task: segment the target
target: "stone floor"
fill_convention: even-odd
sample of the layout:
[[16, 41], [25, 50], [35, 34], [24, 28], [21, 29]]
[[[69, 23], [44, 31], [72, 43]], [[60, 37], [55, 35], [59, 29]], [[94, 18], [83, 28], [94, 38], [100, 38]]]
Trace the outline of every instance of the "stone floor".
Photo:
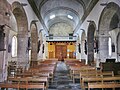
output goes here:
[[55, 72], [53, 83], [52, 82], [48, 90], [81, 90], [80, 85], [79, 83], [73, 84], [73, 83], [70, 77], [69, 71], [65, 63], [63, 62], [58, 62]]

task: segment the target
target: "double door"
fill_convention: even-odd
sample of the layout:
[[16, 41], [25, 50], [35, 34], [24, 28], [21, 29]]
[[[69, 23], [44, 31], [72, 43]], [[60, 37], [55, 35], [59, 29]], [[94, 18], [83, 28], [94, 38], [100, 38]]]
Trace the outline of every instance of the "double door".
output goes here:
[[60, 54], [63, 58], [67, 58], [67, 46], [65, 45], [56, 45], [55, 48], [55, 58], [59, 58], [60, 56]]

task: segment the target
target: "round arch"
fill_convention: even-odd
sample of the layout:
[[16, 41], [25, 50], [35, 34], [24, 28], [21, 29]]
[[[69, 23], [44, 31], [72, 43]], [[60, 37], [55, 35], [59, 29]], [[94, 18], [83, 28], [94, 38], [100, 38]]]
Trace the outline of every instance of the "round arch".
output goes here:
[[87, 63], [86, 58], [86, 56], [85, 51], [86, 53], [85, 49], [85, 45], [86, 35], [85, 30], [82, 30], [81, 39], [81, 60], [86, 63]]
[[31, 40], [31, 66], [33, 66], [34, 68], [35, 63], [33, 62], [37, 61], [37, 57], [38, 47], [38, 35], [37, 26], [35, 22], [32, 22], [31, 25], [31, 38], [30, 36]]
[[12, 12], [16, 19], [18, 30], [18, 36], [17, 34], [18, 40], [18, 48], [17, 52], [18, 50], [17, 54], [18, 54], [17, 56], [18, 60], [17, 58], [18, 65], [20, 65], [26, 67], [26, 66], [28, 62], [28, 53], [27, 48], [28, 34], [28, 23], [26, 13], [23, 7], [19, 2], [16, 1], [12, 3]]
[[117, 61], [119, 61], [120, 63], [120, 31], [117, 37]]
[[[105, 61], [107, 57], [108, 58], [109, 58], [108, 51], [109, 53], [108, 42], [109, 38], [110, 34], [109, 36], [109, 30], [110, 32], [111, 28], [117, 28], [115, 27], [119, 25], [119, 22], [118, 22], [120, 19], [120, 10], [119, 6], [115, 3], [113, 2], [108, 3], [107, 5], [103, 10], [100, 17], [98, 29], [99, 37], [99, 59], [100, 57], [101, 61]], [[118, 18], [118, 21], [115, 22], [113, 20], [116, 18]], [[113, 21], [115, 23], [112, 27]]]

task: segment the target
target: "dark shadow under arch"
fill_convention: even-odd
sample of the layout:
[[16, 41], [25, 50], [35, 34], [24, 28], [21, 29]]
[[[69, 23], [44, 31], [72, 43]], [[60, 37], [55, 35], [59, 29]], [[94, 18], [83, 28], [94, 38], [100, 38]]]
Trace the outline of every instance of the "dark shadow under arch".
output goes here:
[[88, 29], [87, 38], [87, 54], [88, 60], [88, 64], [91, 65], [94, 63], [94, 35], [96, 28], [96, 26], [94, 22], [90, 22]]

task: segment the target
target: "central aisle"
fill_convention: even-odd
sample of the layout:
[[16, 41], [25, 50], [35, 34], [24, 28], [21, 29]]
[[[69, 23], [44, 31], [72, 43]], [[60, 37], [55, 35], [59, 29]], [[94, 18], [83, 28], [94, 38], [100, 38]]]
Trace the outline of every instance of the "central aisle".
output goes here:
[[69, 71], [65, 63], [60, 61], [57, 63], [57, 64], [54, 77], [54, 81], [52, 82], [55, 82], [51, 85], [55, 88], [53, 89], [49, 89], [52, 90], [81, 90], [80, 87], [79, 83], [77, 84], [73, 84], [73, 83], [70, 77]]

